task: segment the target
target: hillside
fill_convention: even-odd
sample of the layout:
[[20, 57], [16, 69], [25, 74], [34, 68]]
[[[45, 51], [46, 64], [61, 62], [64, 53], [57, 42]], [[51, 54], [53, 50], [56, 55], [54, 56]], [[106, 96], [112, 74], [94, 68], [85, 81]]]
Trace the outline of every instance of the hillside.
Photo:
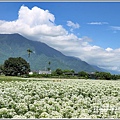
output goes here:
[[[69, 56], [65, 56], [65, 55], [58, 51], [53, 48], [50, 47], [44, 43], [36, 41], [29, 40], [22, 36], [18, 34], [0, 34], [0, 64], [3, 64], [6, 59], [10, 57], [22, 57], [27, 60], [30, 64], [31, 65], [31, 69], [36, 71], [40, 70], [44, 70], [48, 68], [49, 67], [48, 63], [49, 61], [51, 62], [50, 67], [53, 71], [54, 70], [58, 68], [65, 69], [72, 69], [76, 71], [77, 72], [82, 70], [88, 72], [96, 71], [96, 69], [87, 63], [77, 58]], [[30, 57], [29, 59], [28, 56], [27, 49], [30, 48], [33, 52]]]

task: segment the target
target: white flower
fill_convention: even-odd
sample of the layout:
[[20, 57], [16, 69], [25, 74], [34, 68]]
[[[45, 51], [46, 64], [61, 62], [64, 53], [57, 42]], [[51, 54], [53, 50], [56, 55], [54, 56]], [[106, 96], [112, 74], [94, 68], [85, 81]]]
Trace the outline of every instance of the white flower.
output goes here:
[[25, 114], [28, 110], [27, 104], [25, 103], [17, 103], [16, 106], [16, 108], [15, 108], [17, 112], [17, 113], [21, 114]]
[[50, 115], [46, 112], [42, 112], [40, 116], [40, 118], [49, 118]]
[[16, 115], [11, 119], [26, 119], [26, 117], [21, 115]]
[[35, 113], [31, 111], [28, 111], [27, 114], [26, 112], [24, 116], [26, 116], [26, 118], [35, 118]]

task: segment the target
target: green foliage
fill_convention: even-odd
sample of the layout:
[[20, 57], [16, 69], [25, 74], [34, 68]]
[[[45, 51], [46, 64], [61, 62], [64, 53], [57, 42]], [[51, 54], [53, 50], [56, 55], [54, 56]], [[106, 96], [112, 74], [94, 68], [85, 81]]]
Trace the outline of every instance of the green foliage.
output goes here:
[[98, 79], [104, 79], [108, 80], [112, 79], [112, 75], [110, 73], [106, 72], [95, 72], [95, 78]]
[[40, 78], [50, 78], [52, 76], [49, 74], [39, 74], [35, 72], [31, 75], [29, 75], [29, 77]]
[[10, 57], [7, 61], [6, 59], [4, 63], [4, 68], [3, 73], [7, 76], [16, 76], [21, 75], [19, 76], [24, 75], [25, 75], [29, 73], [30, 69], [30, 67], [29, 63], [25, 62], [27, 61], [25, 60], [24, 59], [20, 57], [14, 58]]
[[111, 75], [110, 73], [106, 72], [98, 72], [88, 73], [84, 71], [81, 71], [77, 73], [75, 71], [67, 69], [63, 70], [59, 68], [57, 69], [50, 74], [42, 74], [34, 73], [31, 75], [28, 76], [30, 77], [34, 77], [39, 78], [43, 77], [48, 78], [61, 78], [76, 79], [94, 79], [99, 80], [97, 79], [102, 80], [116, 80], [120, 79], [120, 75]]
[[79, 71], [81, 72], [78, 72], [78, 77], [86, 78], [86, 80], [89, 76], [89, 74], [83, 71]]
[[5, 82], [10, 82], [15, 81], [13, 82], [18, 81], [22, 81], [23, 82], [27, 80], [25, 79], [21, 79], [21, 77], [15, 76], [7, 76], [1, 75], [0, 78], [0, 83], [4, 81]]
[[63, 73], [63, 71], [59, 68], [57, 69], [56, 69], [55, 73], [58, 75], [62, 75]]
[[4, 66], [2, 65], [0, 65], [0, 74], [4, 73], [3, 72]]
[[70, 70], [66, 69], [62, 71], [64, 72], [62, 73], [75, 73], [75, 71], [74, 70]]

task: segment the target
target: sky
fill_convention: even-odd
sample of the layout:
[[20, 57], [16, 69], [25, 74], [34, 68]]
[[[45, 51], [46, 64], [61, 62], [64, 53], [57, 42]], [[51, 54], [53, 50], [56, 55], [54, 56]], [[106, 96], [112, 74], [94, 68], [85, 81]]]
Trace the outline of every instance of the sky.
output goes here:
[[68, 56], [78, 57], [82, 60], [88, 62], [89, 64], [96, 65], [99, 67], [110, 70], [115, 70], [120, 72], [120, 12], [120, 2], [0, 2], [0, 34], [7, 34], [18, 33], [31, 40], [43, 42], [59, 51]]

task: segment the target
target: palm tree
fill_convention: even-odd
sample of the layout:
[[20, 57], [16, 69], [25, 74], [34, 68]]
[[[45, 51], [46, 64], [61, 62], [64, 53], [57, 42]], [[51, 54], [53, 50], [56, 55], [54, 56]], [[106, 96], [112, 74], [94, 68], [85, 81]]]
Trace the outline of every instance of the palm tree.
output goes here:
[[48, 63], [50, 67], [51, 62], [49, 61]]
[[48, 71], [50, 71], [50, 66], [51, 62], [50, 61], [48, 62], [49, 66]]
[[28, 62], [30, 65], [29, 61], [30, 55], [33, 51], [29, 49], [27, 49], [28, 55]]
[[29, 49], [27, 49], [28, 55], [29, 58], [30, 56], [30, 55], [33, 51]]

